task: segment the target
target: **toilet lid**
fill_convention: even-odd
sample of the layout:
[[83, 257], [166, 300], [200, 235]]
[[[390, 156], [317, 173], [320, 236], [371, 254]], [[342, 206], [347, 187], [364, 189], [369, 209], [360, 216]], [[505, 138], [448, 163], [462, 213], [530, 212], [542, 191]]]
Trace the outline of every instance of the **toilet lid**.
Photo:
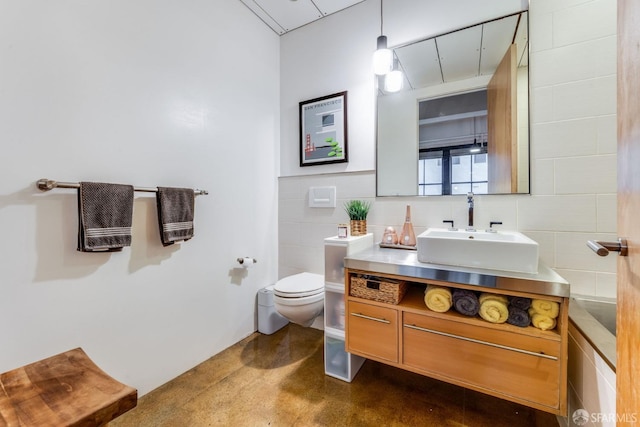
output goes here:
[[305, 272], [279, 279], [274, 286], [274, 294], [283, 297], [294, 298], [315, 295], [324, 291], [324, 275]]

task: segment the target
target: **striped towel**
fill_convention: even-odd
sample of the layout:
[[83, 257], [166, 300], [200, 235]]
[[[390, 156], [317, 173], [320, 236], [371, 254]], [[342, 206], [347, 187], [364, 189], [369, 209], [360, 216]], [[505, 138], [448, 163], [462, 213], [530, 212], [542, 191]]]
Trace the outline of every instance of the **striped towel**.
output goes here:
[[194, 213], [194, 203], [195, 195], [193, 189], [185, 188], [158, 187], [156, 198], [158, 213], [159, 227], [160, 235], [163, 246], [171, 245], [178, 241], [185, 241], [191, 239], [194, 234], [194, 227], [193, 223]]
[[79, 218], [78, 251], [87, 252], [121, 251], [123, 247], [131, 245], [131, 230], [133, 209], [134, 191], [133, 186], [127, 185], [87, 182], [81, 182], [78, 192], [78, 204]]

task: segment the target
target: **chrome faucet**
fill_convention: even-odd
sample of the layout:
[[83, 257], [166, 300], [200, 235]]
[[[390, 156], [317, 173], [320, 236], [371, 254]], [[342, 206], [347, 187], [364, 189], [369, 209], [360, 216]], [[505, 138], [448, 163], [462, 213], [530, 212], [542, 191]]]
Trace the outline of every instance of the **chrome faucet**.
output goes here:
[[474, 197], [473, 199], [474, 194], [472, 192], [468, 192], [467, 194], [468, 212], [468, 226], [467, 231], [475, 231], [473, 227], [474, 211]]

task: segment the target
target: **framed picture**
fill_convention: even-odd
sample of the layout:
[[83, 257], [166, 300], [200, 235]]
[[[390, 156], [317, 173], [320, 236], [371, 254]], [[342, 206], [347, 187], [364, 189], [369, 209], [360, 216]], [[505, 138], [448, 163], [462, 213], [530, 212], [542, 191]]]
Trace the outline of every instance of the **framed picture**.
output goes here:
[[348, 162], [347, 139], [347, 93], [346, 91], [298, 103], [299, 104], [300, 124], [300, 167], [324, 164]]

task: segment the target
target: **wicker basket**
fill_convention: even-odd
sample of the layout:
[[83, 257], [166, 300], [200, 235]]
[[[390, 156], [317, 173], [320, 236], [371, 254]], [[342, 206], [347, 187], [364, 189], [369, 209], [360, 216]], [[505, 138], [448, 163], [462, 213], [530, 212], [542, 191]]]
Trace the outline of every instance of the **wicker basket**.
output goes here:
[[367, 221], [365, 220], [350, 220], [350, 232], [351, 236], [357, 236], [366, 235], [367, 233]]
[[356, 297], [397, 305], [402, 299], [405, 294], [408, 287], [407, 283], [403, 281], [369, 276], [351, 276], [350, 295]]

